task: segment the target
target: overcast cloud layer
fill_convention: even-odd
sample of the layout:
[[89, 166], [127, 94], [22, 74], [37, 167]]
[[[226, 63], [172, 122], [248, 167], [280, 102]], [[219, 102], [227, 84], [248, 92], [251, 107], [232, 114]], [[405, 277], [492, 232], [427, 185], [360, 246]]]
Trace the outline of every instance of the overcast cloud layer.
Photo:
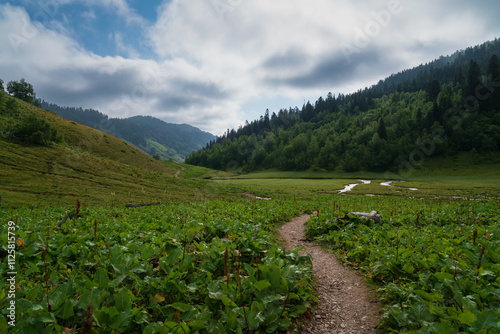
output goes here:
[[[57, 104], [97, 109], [113, 117], [126, 117], [139, 114], [155, 116], [174, 123], [187, 123], [219, 135], [229, 128], [234, 128], [263, 114], [266, 108], [276, 112], [282, 107], [301, 106], [304, 100], [314, 100], [329, 93], [348, 93], [371, 85], [391, 74], [500, 36], [500, 3], [496, 0], [476, 2], [463, 0], [374, 0], [370, 1], [354, 0], [174, 0], [161, 3], [155, 7], [155, 15], [147, 16], [132, 6], [137, 0], [56, 0], [40, 1], [21, 0], [9, 2], [0, 1], [0, 78], [6, 82], [23, 78], [34, 85], [38, 97]], [[100, 28], [105, 17], [115, 25]]]

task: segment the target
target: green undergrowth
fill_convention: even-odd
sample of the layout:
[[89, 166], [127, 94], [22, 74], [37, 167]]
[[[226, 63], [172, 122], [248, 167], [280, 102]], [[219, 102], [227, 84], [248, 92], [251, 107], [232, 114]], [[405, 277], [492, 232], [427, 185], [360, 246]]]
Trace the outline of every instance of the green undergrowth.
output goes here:
[[[284, 333], [293, 328], [295, 321], [306, 313], [316, 301], [311, 275], [311, 260], [309, 256], [300, 256], [297, 249], [287, 252], [277, 245], [271, 232], [276, 225], [300, 214], [302, 206], [291, 200], [259, 201], [247, 200], [215, 200], [174, 204], [131, 209], [107, 207], [97, 208], [65, 208], [43, 207], [0, 211], [2, 239], [7, 240], [8, 221], [16, 223], [12, 235], [16, 245], [15, 327], [9, 327], [9, 332], [21, 333], [154, 333]], [[0, 331], [4, 332], [8, 325], [7, 310], [10, 285], [4, 279], [0, 283]], [[7, 267], [7, 261], [2, 261], [0, 268], [3, 277], [15, 269]], [[3, 258], [7, 257], [9, 247], [4, 242], [0, 249]], [[56, 230], [57, 225], [66, 216], [67, 220]]]
[[[369, 280], [379, 286], [379, 294], [384, 307], [382, 319], [379, 325], [379, 333], [500, 333], [500, 243], [498, 237], [500, 233], [500, 202], [496, 199], [471, 200], [461, 199], [431, 199], [381, 198], [369, 200], [353, 196], [333, 202], [327, 199], [322, 203], [319, 216], [309, 219], [307, 234], [337, 252], [340, 260], [347, 265], [364, 273]], [[342, 214], [343, 209], [349, 211], [379, 211], [382, 215], [381, 223]]]

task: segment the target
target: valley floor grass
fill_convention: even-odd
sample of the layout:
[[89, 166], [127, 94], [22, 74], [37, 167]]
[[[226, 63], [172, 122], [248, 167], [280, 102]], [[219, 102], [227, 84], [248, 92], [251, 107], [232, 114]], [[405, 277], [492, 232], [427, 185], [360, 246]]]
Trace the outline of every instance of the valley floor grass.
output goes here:
[[[359, 184], [344, 195], [390, 196], [425, 197], [460, 197], [475, 198], [500, 197], [500, 176], [449, 176], [443, 175], [425, 179], [414, 179], [406, 181], [395, 179], [380, 178], [380, 175], [371, 175], [375, 178], [363, 178], [372, 182], [363, 185], [362, 178], [332, 178], [308, 178], [309, 174], [305, 173], [304, 178], [299, 178], [300, 174], [295, 174], [294, 178], [284, 178], [280, 172], [278, 177], [273, 173], [262, 173], [249, 174], [244, 177], [237, 176], [226, 178], [218, 178], [213, 182], [243, 189], [247, 192], [265, 197], [288, 196], [293, 196], [301, 198], [324, 194], [337, 194], [348, 184]], [[381, 182], [394, 181], [388, 186], [382, 186]]]

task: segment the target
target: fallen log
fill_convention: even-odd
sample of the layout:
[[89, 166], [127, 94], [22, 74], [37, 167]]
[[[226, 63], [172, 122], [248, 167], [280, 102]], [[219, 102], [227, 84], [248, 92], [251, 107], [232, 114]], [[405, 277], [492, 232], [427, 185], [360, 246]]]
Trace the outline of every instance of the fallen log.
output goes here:
[[53, 231], [57, 231], [67, 220], [73, 213], [74, 212], [69, 212], [57, 225], [53, 230]]
[[370, 213], [358, 212], [348, 212], [343, 219], [345, 220], [349, 220], [349, 214], [352, 215], [359, 217], [365, 217], [374, 221], [378, 223], [379, 222], [381, 221], [381, 215], [376, 211], [371, 211]]
[[142, 207], [151, 206], [158, 206], [162, 204], [159, 202], [155, 203], [127, 203], [125, 206], [128, 208]]
[[79, 200], [76, 200], [76, 206], [74, 210], [69, 212], [57, 225], [53, 230], [53, 231], [57, 231], [70, 217], [75, 217], [75, 218], [79, 215], [80, 209], [81, 204]]

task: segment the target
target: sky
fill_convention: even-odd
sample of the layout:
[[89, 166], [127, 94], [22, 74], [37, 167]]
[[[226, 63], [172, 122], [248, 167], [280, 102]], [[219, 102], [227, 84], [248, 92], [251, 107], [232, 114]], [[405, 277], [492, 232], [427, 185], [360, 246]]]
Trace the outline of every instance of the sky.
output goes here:
[[268, 108], [271, 113], [283, 108], [301, 106], [308, 101], [314, 102], [321, 96], [325, 97], [329, 92], [347, 94], [372, 85], [390, 75], [466, 48], [500, 37], [500, 2], [496, 0], [263, 0], [24, 0], [9, 1], [0, 0], [0, 77], [5, 83], [23, 78], [34, 86], [37, 97], [62, 106], [71, 106], [96, 109], [112, 117], [122, 118], [137, 115], [150, 115], [172, 123], [189, 124], [217, 135], [260, 117]]

